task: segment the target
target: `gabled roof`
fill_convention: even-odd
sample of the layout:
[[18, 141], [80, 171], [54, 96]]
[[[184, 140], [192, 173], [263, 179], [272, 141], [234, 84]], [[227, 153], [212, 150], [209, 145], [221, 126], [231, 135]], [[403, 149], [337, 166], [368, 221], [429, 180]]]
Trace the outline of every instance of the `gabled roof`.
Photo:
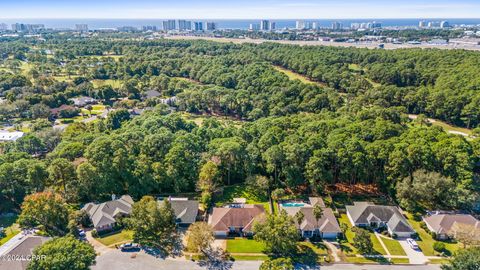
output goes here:
[[116, 222], [116, 218], [119, 214], [126, 215], [130, 214], [132, 208], [133, 202], [132, 198], [128, 195], [123, 195], [122, 197], [116, 200], [109, 201], [102, 203], [98, 204], [90, 203], [87, 204], [81, 209], [86, 211], [89, 215], [94, 227], [99, 227], [112, 224]]
[[246, 232], [251, 231], [253, 226], [254, 222], [260, 219], [264, 216], [265, 212], [263, 205], [253, 205], [247, 204], [240, 208], [214, 208], [212, 213], [209, 218], [208, 222], [212, 227], [214, 231], [229, 231], [229, 228], [232, 227], [243, 228], [243, 231]]
[[400, 232], [407, 232], [414, 233], [414, 231], [404, 216], [402, 215], [397, 207], [393, 206], [376, 205], [370, 202], [354, 202], [353, 207], [352, 205], [346, 206], [346, 210], [352, 219], [355, 224], [368, 224], [371, 222], [384, 222], [390, 229], [393, 233]]
[[[170, 199], [170, 202], [178, 223], [190, 224], [195, 222], [198, 214], [199, 202], [194, 200], [182, 200]], [[159, 205], [163, 203], [163, 201], [159, 201]]]
[[151, 90], [144, 92], [143, 95], [145, 98], [146, 99], [154, 98], [157, 97], [161, 96], [161, 93], [155, 90]]
[[313, 207], [309, 205], [304, 207], [282, 207], [282, 209], [286, 211], [288, 215], [293, 217], [300, 211], [304, 214], [304, 218], [301, 224], [297, 224], [299, 223], [294, 218], [297, 228], [303, 231], [313, 231], [318, 229], [322, 232], [329, 232], [342, 233], [339, 225], [331, 208], [323, 208], [323, 213], [321, 218], [317, 221], [313, 213]]
[[470, 215], [466, 214], [439, 214], [437, 215], [433, 215], [423, 218], [425, 223], [429, 225], [433, 229], [435, 233], [442, 234], [449, 233], [455, 223], [466, 224], [474, 227], [480, 229], [480, 223], [477, 219]]
[[309, 199], [311, 206], [320, 205], [320, 207], [324, 208], [326, 207], [324, 202], [322, 198], [320, 197], [309, 197]]

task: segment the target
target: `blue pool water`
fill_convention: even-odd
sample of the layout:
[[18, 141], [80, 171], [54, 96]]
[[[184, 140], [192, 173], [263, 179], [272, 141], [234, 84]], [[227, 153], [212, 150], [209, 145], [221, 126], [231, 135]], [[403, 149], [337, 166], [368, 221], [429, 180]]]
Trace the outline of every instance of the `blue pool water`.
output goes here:
[[306, 204], [302, 203], [285, 203], [281, 205], [284, 207], [302, 207]]

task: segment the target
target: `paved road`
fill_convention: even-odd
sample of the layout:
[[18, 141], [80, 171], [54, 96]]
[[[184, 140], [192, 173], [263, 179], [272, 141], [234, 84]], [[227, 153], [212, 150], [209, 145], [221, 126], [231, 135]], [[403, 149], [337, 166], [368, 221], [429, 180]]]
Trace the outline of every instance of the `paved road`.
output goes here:
[[13, 237], [8, 241], [2, 245], [0, 247], [0, 256], [1, 256], [7, 253], [8, 251], [22, 242], [22, 239], [26, 236], [21, 232], [19, 233]]
[[[164, 270], [201, 270], [205, 269], [226, 270], [258, 270], [261, 263], [260, 261], [240, 261], [219, 265], [200, 265], [196, 262], [188, 261], [180, 258], [176, 259], [169, 258], [167, 259], [159, 259], [144, 253], [143, 251], [138, 253], [128, 253], [117, 250], [111, 250], [98, 257], [96, 265], [92, 267], [92, 270], [108, 270], [112, 269], [119, 270], [130, 270], [134, 269], [151, 270], [161, 269]], [[436, 265], [420, 265], [412, 266], [390, 265], [366, 265], [344, 264], [336, 264], [327, 266], [321, 266], [314, 268], [298, 267], [303, 270], [310, 269], [343, 270], [438, 270], [441, 268]]]
[[409, 259], [411, 265], [412, 264], [424, 264], [428, 262], [428, 258], [425, 256], [421, 250], [416, 250], [412, 249], [406, 241], [406, 239], [400, 239], [402, 240], [397, 240], [405, 251]]

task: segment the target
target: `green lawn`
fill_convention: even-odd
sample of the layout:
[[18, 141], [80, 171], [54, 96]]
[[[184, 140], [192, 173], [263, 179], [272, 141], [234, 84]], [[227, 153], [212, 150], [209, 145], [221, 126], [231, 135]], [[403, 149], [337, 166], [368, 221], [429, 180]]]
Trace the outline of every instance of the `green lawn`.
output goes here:
[[298, 245], [299, 248], [308, 248], [312, 250], [315, 254], [319, 255], [326, 256], [330, 253], [328, 253], [328, 248], [322, 243], [303, 242], [299, 242]]
[[398, 241], [393, 239], [387, 239], [382, 237], [381, 239], [389, 251], [391, 255], [406, 255], [405, 251], [404, 250]]
[[269, 206], [268, 197], [266, 196], [259, 195], [254, 192], [243, 184], [238, 184], [236, 185], [226, 186], [223, 191], [223, 195], [215, 200], [217, 206], [220, 206], [226, 203], [232, 202], [234, 198], [245, 198], [248, 204], [262, 204], [267, 212], [270, 210]]
[[2, 245], [9, 240], [14, 236], [20, 232], [19, 226], [15, 223], [17, 218], [17, 216], [12, 216], [14, 217], [1, 217], [0, 220], [0, 227], [6, 228], [5, 229], [6, 236], [5, 237], [0, 239], [0, 245]]
[[133, 232], [128, 230], [122, 230], [122, 231], [109, 234], [96, 238], [98, 241], [107, 246], [111, 246], [116, 244], [120, 244], [131, 241], [133, 238]]
[[394, 264], [409, 264], [409, 259], [407, 258], [392, 258], [391, 261]]
[[[420, 226], [420, 221], [415, 220], [412, 214], [408, 213], [407, 216], [409, 222], [412, 226], [414, 230], [418, 233], [419, 237], [418, 244], [423, 253], [427, 256], [434, 256], [438, 255], [433, 248], [433, 243], [437, 242], [437, 240], [433, 239], [431, 235]], [[445, 245], [448, 253], [452, 254], [461, 247], [459, 243], [442, 241]]]
[[432, 264], [445, 264], [449, 262], [450, 260], [446, 258], [444, 259], [429, 259], [429, 263]]
[[227, 251], [231, 253], [263, 253], [264, 248], [265, 250], [265, 245], [252, 239], [242, 238], [236, 238], [234, 239], [228, 239], [227, 242]]
[[268, 259], [269, 257], [265, 255], [252, 256], [238, 255], [232, 255], [231, 257], [238, 261], [263, 261]]
[[[346, 214], [342, 214], [340, 218], [338, 220], [340, 224], [346, 224], [348, 227], [346, 234], [347, 241], [343, 241], [340, 243], [342, 251], [348, 256], [352, 256], [358, 254], [359, 254], [359, 252], [353, 245], [354, 242], [353, 239], [355, 237], [355, 233], [351, 230], [352, 226]], [[386, 252], [381, 245], [379, 241], [373, 233], [371, 233], [370, 236], [371, 240], [373, 244], [373, 248], [376, 254], [381, 254], [385, 256]]]

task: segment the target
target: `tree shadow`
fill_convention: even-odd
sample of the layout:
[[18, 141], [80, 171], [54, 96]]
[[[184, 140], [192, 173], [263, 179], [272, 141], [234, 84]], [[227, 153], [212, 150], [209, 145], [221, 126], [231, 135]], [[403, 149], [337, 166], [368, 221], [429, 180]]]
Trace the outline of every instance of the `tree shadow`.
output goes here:
[[219, 248], [210, 248], [205, 251], [204, 255], [204, 259], [200, 260], [198, 263], [199, 266], [204, 267], [209, 270], [228, 270], [232, 268], [233, 264], [233, 262], [229, 260], [228, 259], [229, 256], [223, 250]]
[[166, 247], [143, 247], [143, 250], [148, 254], [157, 258], [164, 259], [168, 257], [178, 257], [183, 255], [183, 251], [184, 247], [182, 242], [180, 238], [178, 236], [171, 240], [173, 241], [171, 244]]

